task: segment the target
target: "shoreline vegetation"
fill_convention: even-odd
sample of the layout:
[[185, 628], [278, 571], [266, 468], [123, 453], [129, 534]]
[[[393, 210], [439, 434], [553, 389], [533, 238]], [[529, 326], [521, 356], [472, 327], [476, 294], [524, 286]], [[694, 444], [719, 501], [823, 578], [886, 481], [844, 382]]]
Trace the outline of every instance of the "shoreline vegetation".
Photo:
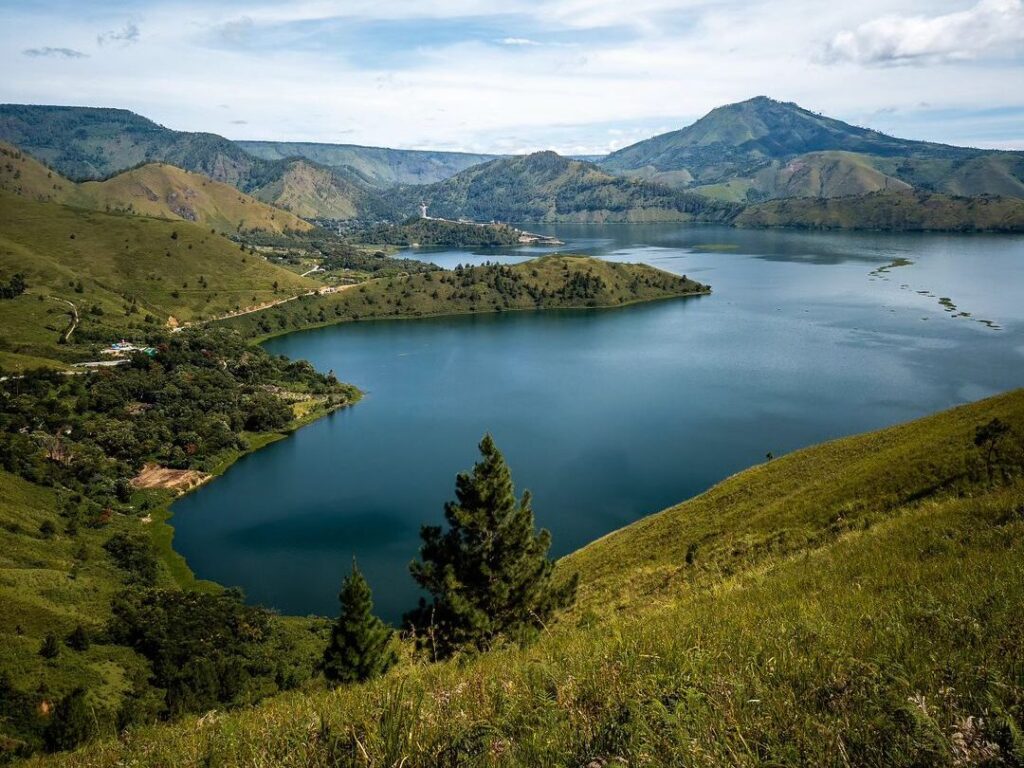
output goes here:
[[[1024, 554], [1024, 390], [1018, 390], [878, 431], [826, 442], [739, 472], [697, 497], [620, 529], [557, 561], [555, 580], [579, 579], [578, 603], [524, 649], [509, 645], [446, 663], [417, 664], [404, 643], [392, 673], [367, 683], [281, 694], [251, 708], [128, 728], [119, 738], [93, 742], [79, 752], [34, 759], [29, 766], [111, 766], [137, 762], [187, 766], [258, 763], [285, 766], [360, 764], [428, 765], [439, 754], [492, 756], [487, 765], [585, 765], [594, 760], [674, 764], [700, 758], [713, 762], [797, 764], [865, 763], [885, 757], [890, 764], [947, 763], [956, 752], [1014, 755], [1023, 685], [1011, 669], [1024, 644], [1010, 594], [1024, 590], [1018, 563]], [[964, 622], [977, 627], [968, 653], [964, 652]], [[820, 738], [821, 726], [843, 735], [841, 741]], [[984, 435], [1002, 435], [993, 452]]]
[[[95, 713], [89, 738], [131, 725], [208, 709], [251, 704], [271, 694], [312, 685], [328, 623], [319, 617], [278, 617], [244, 604], [237, 591], [197, 578], [173, 546], [172, 501], [226, 471], [235, 461], [360, 398], [361, 392], [313, 369], [308, 363], [270, 356], [255, 344], [266, 318], [286, 317], [284, 333], [318, 320], [325, 306], [337, 322], [376, 314], [393, 319], [515, 309], [589, 308], [708, 293], [708, 286], [641, 265], [618, 264], [557, 255], [510, 267], [491, 265], [377, 278], [333, 293], [310, 295], [255, 313], [172, 331], [148, 322], [132, 332], [130, 303], [124, 313], [81, 312], [84, 320], [73, 341], [54, 349], [72, 359], [114, 332], [141, 343], [116, 365], [69, 377], [55, 370], [27, 370], [0, 383], [0, 483], [15, 501], [0, 508], [0, 539], [9, 555], [0, 567], [5, 651], [0, 652], [0, 714], [7, 723], [0, 756], [27, 755], [45, 746], [63, 749], [89, 739], [83, 737], [54, 742], [52, 725], [87, 700]], [[214, 651], [193, 649], [191, 630], [153, 646], [145, 628], [181, 623], [180, 609], [203, 619], [205, 632], [228, 633], [212, 667], [200, 670], [193, 661]], [[164, 232], [172, 246], [193, 248], [187, 224]], [[233, 634], [241, 621], [261, 627], [255, 639]], [[40, 276], [31, 271], [23, 282], [31, 292]], [[243, 245], [229, 260], [253, 258]], [[116, 297], [118, 286], [104, 281], [103, 290]], [[180, 603], [180, 595], [194, 594], [192, 606]], [[90, 246], [79, 234], [72, 248]]]

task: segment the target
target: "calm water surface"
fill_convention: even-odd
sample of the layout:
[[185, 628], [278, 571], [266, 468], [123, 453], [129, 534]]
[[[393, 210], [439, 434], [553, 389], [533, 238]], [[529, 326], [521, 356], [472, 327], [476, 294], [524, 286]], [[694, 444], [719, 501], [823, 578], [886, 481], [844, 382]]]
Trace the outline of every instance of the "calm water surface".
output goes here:
[[[367, 322], [297, 333], [270, 341], [267, 350], [310, 361], [365, 390], [364, 400], [240, 461], [222, 477], [174, 505], [175, 544], [198, 576], [244, 588], [250, 599], [290, 613], [335, 613], [337, 587], [355, 554], [370, 579], [380, 614], [393, 621], [417, 599], [406, 565], [417, 554], [419, 525], [440, 522], [456, 473], [473, 465], [480, 435], [491, 430], [510, 463], [519, 490], [530, 488], [539, 523], [553, 531], [554, 555], [564, 554], [618, 527], [700, 492], [724, 477], [762, 459], [830, 438], [896, 423], [1024, 384], [1024, 238], [1004, 237], [745, 232], [728, 229], [609, 225], [532, 228], [559, 235], [568, 250], [621, 261], [642, 262], [712, 284], [714, 295], [604, 311], [536, 312], [426, 320]], [[514, 262], [545, 251], [421, 251], [413, 255], [449, 268], [459, 263]]]

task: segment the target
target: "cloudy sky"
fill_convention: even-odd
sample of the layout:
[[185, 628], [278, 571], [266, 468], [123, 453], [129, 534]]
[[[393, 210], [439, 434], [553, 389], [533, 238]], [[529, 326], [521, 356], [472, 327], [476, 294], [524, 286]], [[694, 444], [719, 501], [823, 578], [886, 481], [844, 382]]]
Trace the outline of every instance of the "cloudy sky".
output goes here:
[[564, 153], [602, 153], [687, 124], [715, 106], [763, 94], [901, 136], [997, 148], [1024, 148], [1024, 0], [862, 0], [836, 3], [814, 0], [297, 0], [290, 2], [171, 0], [132, 3], [127, 0], [0, 0], [0, 102], [72, 104], [129, 108], [174, 129], [211, 131], [233, 138], [340, 142], [403, 147], [515, 152], [552, 148]]

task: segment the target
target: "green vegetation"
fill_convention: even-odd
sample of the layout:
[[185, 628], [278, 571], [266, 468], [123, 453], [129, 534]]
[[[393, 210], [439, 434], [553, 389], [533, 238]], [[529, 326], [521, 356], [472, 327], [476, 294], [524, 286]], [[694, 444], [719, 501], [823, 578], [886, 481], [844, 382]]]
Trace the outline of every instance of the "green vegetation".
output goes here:
[[196, 222], [225, 233], [263, 230], [272, 232], [303, 231], [311, 229], [312, 225], [287, 212], [257, 200], [226, 184], [162, 163], [149, 163], [102, 181], [91, 181], [78, 184], [62, 177], [22, 151], [0, 142], [0, 189], [30, 200], [59, 202], [76, 207], [100, 211], [130, 213], [166, 219]]
[[305, 297], [258, 312], [223, 320], [217, 324], [238, 330], [244, 337], [265, 337], [308, 327], [371, 318], [396, 318], [527, 309], [620, 306], [636, 302], [707, 293], [710, 289], [700, 283], [643, 265], [623, 264], [576, 256], [547, 256], [511, 266], [487, 265], [373, 280], [328, 294]]
[[427, 184], [440, 181], [474, 165], [496, 159], [496, 156], [456, 152], [405, 150], [349, 145], [297, 142], [237, 141], [236, 144], [250, 154], [268, 160], [279, 160], [301, 157], [323, 166], [344, 168], [355, 172], [361, 178], [376, 187], [382, 188], [398, 184]]
[[445, 181], [423, 187], [409, 187], [396, 190], [392, 198], [398, 210], [411, 211], [421, 199], [428, 201], [433, 214], [451, 219], [465, 218], [481, 221], [523, 222], [530, 221], [555, 222], [728, 222], [738, 209], [736, 205], [674, 190], [663, 185], [616, 177], [590, 163], [564, 158], [552, 152], [541, 152], [530, 155], [496, 160], [470, 168]]
[[366, 242], [402, 246], [433, 246], [454, 248], [514, 246], [519, 244], [520, 233], [510, 226], [489, 224], [484, 225], [415, 217], [407, 220], [399, 225], [381, 225], [366, 231], [359, 237]]
[[753, 228], [784, 227], [831, 230], [848, 229], [895, 231], [1024, 232], [1024, 201], [1010, 198], [982, 197], [966, 198], [919, 192], [877, 192], [863, 196], [825, 199], [819, 198], [798, 198], [771, 201], [746, 208], [735, 220], [736, 226]]
[[0, 104], [0, 139], [22, 149], [66, 177], [79, 181], [102, 179], [148, 163], [161, 162], [223, 182], [264, 201], [305, 217], [358, 218], [374, 221], [391, 209], [367, 180], [346, 167], [325, 168], [307, 160], [264, 160], [250, 155], [235, 143], [215, 134], [180, 132], [166, 128], [126, 110], [76, 107]]
[[[1024, 693], [1019, 664], [1024, 645], [1019, 609], [1024, 591], [1024, 392], [1018, 391], [897, 427], [809, 448], [741, 473], [689, 502], [638, 522], [557, 563], [556, 580], [579, 574], [579, 604], [526, 648], [507, 647], [457, 661], [428, 665], [405, 662], [382, 679], [325, 693], [285, 695], [214, 719], [131, 729], [119, 740], [91, 744], [82, 752], [45, 761], [47, 765], [111, 766], [124, 764], [329, 766], [344, 765], [587, 765], [593, 761], [642, 765], [1015, 765], [1021, 760]], [[991, 483], [974, 432], [995, 418], [1008, 425]]]
[[482, 460], [474, 466], [472, 473], [460, 473], [456, 479], [456, 501], [446, 503], [444, 511], [448, 529], [430, 525], [422, 527], [420, 559], [409, 566], [416, 582], [434, 598], [429, 604], [422, 598], [419, 607], [404, 618], [418, 642], [434, 659], [447, 658], [461, 650], [484, 651], [500, 640], [529, 638], [551, 621], [555, 612], [569, 606], [575, 598], [576, 580], [570, 579], [556, 589], [551, 586], [552, 562], [547, 558], [552, 538], [547, 530], [536, 531], [529, 491], [516, 501], [510, 470], [490, 435], [485, 435], [479, 446]]
[[344, 580], [339, 597], [341, 612], [332, 630], [330, 639], [324, 652], [322, 667], [326, 679], [334, 684], [362, 682], [384, 675], [399, 659], [393, 646], [394, 632], [373, 614], [373, 605], [370, 587], [353, 560], [352, 573]]
[[316, 273], [318, 278], [329, 284], [347, 284], [370, 277], [389, 276], [439, 270], [436, 265], [413, 259], [391, 257], [381, 249], [381, 245], [364, 245], [356, 243], [325, 228], [319, 227], [308, 232], [278, 235], [262, 232], [250, 232], [240, 237], [240, 241], [252, 248], [272, 262], [304, 271], [314, 266], [320, 267], [321, 271]]
[[166, 468], [171, 477], [196, 482], [302, 422], [354, 401], [360, 393], [305, 364], [274, 357], [226, 332], [188, 330], [154, 340], [156, 355], [136, 355], [129, 364], [87, 376], [64, 376], [44, 369], [0, 383], [0, 633], [0, 709], [5, 718], [0, 759], [48, 745], [60, 749], [84, 737], [76, 714], [86, 701], [93, 733], [111, 734], [129, 724], [244, 703], [305, 683], [314, 673], [325, 643], [324, 621], [283, 619], [244, 605], [237, 594], [194, 581], [170, 548], [165, 508], [180, 485], [146, 481], [150, 466]]
[[756, 202], [770, 198], [845, 196], [913, 188], [923, 191], [967, 196], [996, 195], [1024, 198], [1024, 154], [989, 151], [899, 139], [817, 114], [792, 104], [759, 97], [747, 101], [720, 107], [684, 129], [656, 136], [612, 153], [599, 164], [606, 170], [739, 202]]
[[182, 323], [215, 316], [316, 289], [318, 284], [268, 262], [207, 228], [195, 224], [83, 210], [51, 203], [35, 202], [0, 192], [0, 281], [9, 283], [15, 274], [21, 274], [29, 289], [11, 300], [0, 301], [0, 367], [24, 370], [38, 365], [40, 359], [72, 360], [97, 359], [101, 347], [120, 338], [139, 341], [168, 323], [171, 317]]

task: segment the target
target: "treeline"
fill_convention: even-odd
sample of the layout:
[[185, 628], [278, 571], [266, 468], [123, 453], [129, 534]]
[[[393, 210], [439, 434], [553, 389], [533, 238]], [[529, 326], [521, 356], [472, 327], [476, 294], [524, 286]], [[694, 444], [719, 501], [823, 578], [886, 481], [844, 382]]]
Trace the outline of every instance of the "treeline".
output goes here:
[[28, 286], [23, 273], [15, 273], [8, 282], [0, 282], [0, 299], [12, 299], [23, 294], [26, 290]]
[[511, 266], [494, 264], [457, 267], [453, 270], [429, 272], [371, 281], [338, 293], [305, 297], [258, 312], [225, 320], [221, 323], [251, 337], [265, 336], [318, 325], [377, 318], [416, 317], [460, 313], [579, 307], [608, 307], [643, 301], [708, 292], [710, 288], [684, 276], [678, 276], [642, 265], [629, 265], [571, 256], [548, 256]]
[[[371, 251], [357, 246], [349, 239], [322, 227], [308, 232], [291, 232], [284, 234], [276, 234], [262, 231], [245, 233], [235, 239], [251, 248], [272, 248], [286, 253], [293, 252], [298, 257], [318, 259], [321, 267], [328, 271], [341, 269], [352, 270], [369, 273], [375, 276], [405, 273], [414, 273], [437, 269], [435, 265], [412, 259], [396, 258], [389, 256], [382, 251]], [[380, 244], [389, 244], [382, 240], [370, 240], [358, 235], [355, 240]]]
[[399, 225], [380, 225], [365, 231], [359, 236], [362, 241], [369, 243], [403, 246], [417, 245], [458, 248], [473, 247], [496, 247], [517, 245], [519, 241], [519, 233], [514, 229], [505, 225], [488, 224], [482, 225], [416, 217], [410, 219]]
[[309, 363], [288, 361], [248, 345], [230, 332], [189, 330], [178, 334], [163, 334], [152, 338], [156, 355], [136, 353], [127, 365], [103, 369], [88, 376], [66, 376], [51, 370], [39, 370], [0, 384], [0, 467], [40, 485], [69, 488], [90, 500], [94, 507], [112, 506], [129, 494], [124, 485], [148, 460], [171, 468], [210, 471], [225, 454], [246, 450], [245, 434], [283, 429], [293, 420], [291, 405], [275, 392], [278, 388], [324, 398], [337, 405], [356, 397], [356, 390], [316, 371]]
[[[0, 760], [41, 748], [69, 749], [97, 735], [110, 735], [128, 725], [251, 702], [302, 683], [315, 673], [326, 638], [326, 623], [309, 619], [297, 625], [245, 604], [238, 592], [179, 590], [145, 523], [172, 496], [169, 491], [141, 490], [131, 481], [145, 464], [210, 472], [248, 449], [250, 438], [294, 426], [293, 400], [311, 400], [321, 412], [355, 400], [359, 391], [313, 369], [310, 364], [272, 356], [222, 328], [152, 336], [155, 355], [135, 354], [127, 364], [77, 376], [43, 369], [0, 382], [0, 468], [51, 493], [55, 504], [35, 530], [24, 527], [25, 513], [6, 505], [0, 536], [7, 546], [12, 572], [42, 567], [35, 552], [56, 544], [72, 553], [67, 578], [97, 595], [69, 612], [60, 591], [34, 598], [54, 602], [50, 615], [25, 614], [26, 595], [0, 584], [0, 601], [16, 597], [18, 608], [3, 614], [19, 643], [0, 655], [0, 717], [5, 740], [0, 740]], [[122, 694], [98, 696], [82, 683], [85, 655], [125, 669], [127, 689]], [[36, 636], [38, 657], [45, 663], [35, 689], [13, 679], [34, 665], [24, 656]], [[130, 652], [138, 654], [148, 672], [142, 675]], [[69, 624], [69, 616], [88, 616], [87, 623]], [[6, 495], [11, 481], [2, 475]]]

